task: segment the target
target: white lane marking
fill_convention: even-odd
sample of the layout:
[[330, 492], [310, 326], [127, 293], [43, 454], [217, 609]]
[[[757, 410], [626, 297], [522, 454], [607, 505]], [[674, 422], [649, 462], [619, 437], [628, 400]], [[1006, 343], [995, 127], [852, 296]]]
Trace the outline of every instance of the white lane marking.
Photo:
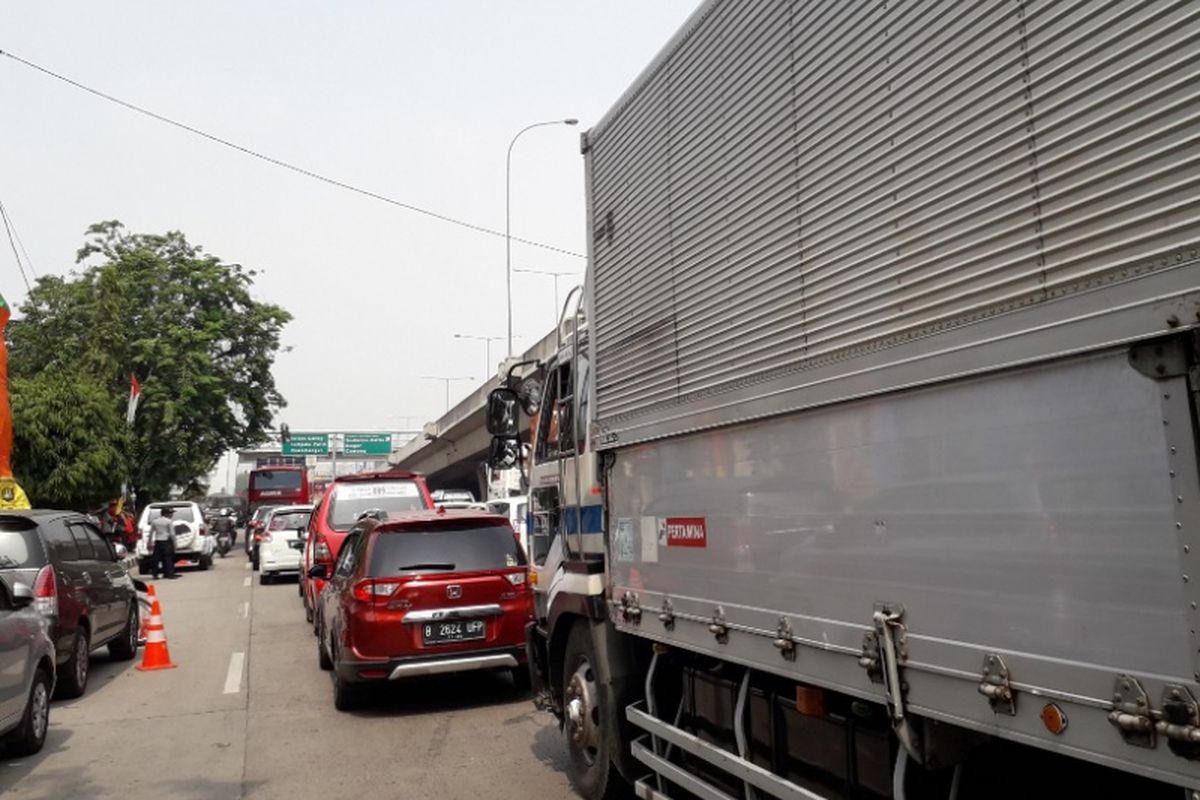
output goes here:
[[240, 691], [241, 680], [244, 663], [244, 652], [233, 652], [231, 656], [224, 687], [224, 694], [234, 694]]
[[244, 569], [249, 570], [253, 567], [252, 566], [251, 564], [248, 560], [244, 565]]
[[240, 616], [243, 618], [248, 618], [250, 602], [246, 601], [241, 604], [240, 609]]
[[244, 578], [243, 586], [246, 587], [250, 587], [251, 585], [251, 577], [248, 576]]

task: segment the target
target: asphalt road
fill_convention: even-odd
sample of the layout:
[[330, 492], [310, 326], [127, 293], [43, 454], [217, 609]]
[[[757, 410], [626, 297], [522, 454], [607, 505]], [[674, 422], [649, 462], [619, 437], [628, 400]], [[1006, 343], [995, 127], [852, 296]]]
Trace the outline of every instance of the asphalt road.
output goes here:
[[46, 749], [34, 758], [0, 758], [0, 792], [6, 800], [53, 800], [91, 798], [208, 800], [330, 798], [474, 798], [528, 800], [574, 797], [563, 771], [566, 753], [552, 717], [534, 710], [527, 694], [516, 690], [507, 675], [484, 673], [426, 678], [384, 687], [362, 711], [346, 714], [334, 710], [329, 676], [317, 668], [315, 639], [306, 623], [294, 581], [262, 587], [238, 548], [211, 571], [157, 584], [171, 657], [178, 669], [141, 673], [130, 663], [111, 662], [103, 650], [93, 655], [91, 683], [83, 698], [53, 703]]

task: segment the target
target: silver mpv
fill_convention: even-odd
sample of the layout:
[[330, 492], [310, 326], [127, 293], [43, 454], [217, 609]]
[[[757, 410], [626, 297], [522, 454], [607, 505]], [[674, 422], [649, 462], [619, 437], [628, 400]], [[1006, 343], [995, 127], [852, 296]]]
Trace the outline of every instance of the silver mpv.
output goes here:
[[0, 579], [0, 740], [7, 755], [30, 755], [42, 750], [48, 727], [50, 699], [54, 689], [55, 673], [55, 650], [50, 636], [48, 618], [33, 607], [34, 596], [30, 587], [20, 582], [14, 582], [10, 591], [8, 584]]

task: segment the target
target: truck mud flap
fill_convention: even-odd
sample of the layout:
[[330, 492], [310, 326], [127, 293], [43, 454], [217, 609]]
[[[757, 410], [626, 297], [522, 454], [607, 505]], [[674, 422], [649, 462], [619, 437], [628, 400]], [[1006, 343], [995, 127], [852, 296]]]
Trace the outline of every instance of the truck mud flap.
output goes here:
[[561, 715], [554, 701], [553, 694], [550, 689], [548, 665], [548, 638], [535, 622], [528, 622], [525, 629], [527, 665], [530, 675], [534, 706], [540, 710], [551, 711], [557, 716]]

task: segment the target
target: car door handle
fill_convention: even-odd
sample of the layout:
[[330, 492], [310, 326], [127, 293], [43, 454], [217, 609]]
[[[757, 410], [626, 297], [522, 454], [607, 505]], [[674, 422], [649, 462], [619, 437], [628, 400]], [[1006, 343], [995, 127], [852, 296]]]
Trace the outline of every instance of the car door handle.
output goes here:
[[82, 573], [82, 581], [88, 584], [92, 583], [92, 577], [89, 571]]

